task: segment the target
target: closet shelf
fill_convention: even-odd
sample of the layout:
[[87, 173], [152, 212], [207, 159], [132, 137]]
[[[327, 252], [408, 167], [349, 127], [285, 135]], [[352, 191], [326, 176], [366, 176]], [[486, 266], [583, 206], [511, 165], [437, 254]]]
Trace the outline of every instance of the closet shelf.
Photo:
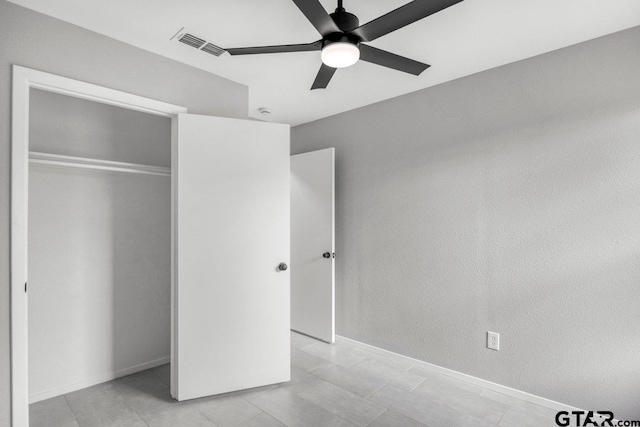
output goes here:
[[33, 164], [39, 164], [52, 166], [109, 171], [141, 174], [163, 176], [171, 176], [171, 168], [138, 164], [120, 162], [80, 157], [61, 155], [29, 151], [29, 162]]

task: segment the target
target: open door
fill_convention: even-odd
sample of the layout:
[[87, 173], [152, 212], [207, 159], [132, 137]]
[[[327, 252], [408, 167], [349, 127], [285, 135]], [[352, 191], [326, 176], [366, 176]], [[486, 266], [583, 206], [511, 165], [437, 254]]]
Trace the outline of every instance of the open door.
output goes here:
[[290, 380], [290, 274], [284, 263], [289, 264], [290, 207], [289, 164], [289, 125], [181, 114], [178, 120], [178, 143], [174, 150], [174, 256], [177, 262], [174, 277], [174, 322], [172, 326], [172, 396], [179, 401], [282, 382]]
[[291, 248], [291, 325], [293, 330], [330, 343], [334, 342], [335, 329], [334, 312], [335, 295], [334, 270], [335, 211], [334, 202], [335, 185], [334, 170], [335, 157], [334, 148], [320, 150], [291, 156], [291, 231], [292, 235]]

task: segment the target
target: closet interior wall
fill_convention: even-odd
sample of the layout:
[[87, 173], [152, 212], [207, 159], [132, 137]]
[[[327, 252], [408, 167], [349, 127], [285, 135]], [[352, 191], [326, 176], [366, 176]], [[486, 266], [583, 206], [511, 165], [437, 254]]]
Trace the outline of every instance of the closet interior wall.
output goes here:
[[38, 90], [30, 90], [30, 152], [152, 166], [167, 170], [167, 174], [136, 173], [30, 162], [29, 173], [29, 401], [34, 402], [105, 381], [126, 374], [168, 362], [170, 353], [171, 211], [171, 180], [168, 174], [171, 163], [171, 124], [170, 119]]

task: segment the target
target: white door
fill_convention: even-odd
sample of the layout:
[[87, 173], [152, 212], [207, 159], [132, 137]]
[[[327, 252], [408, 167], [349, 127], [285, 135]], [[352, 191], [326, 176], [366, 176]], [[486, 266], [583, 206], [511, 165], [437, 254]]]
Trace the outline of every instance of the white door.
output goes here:
[[290, 207], [289, 176], [289, 125], [182, 114], [178, 121], [178, 143], [174, 150], [174, 165], [175, 217], [174, 249], [177, 262], [174, 289], [174, 324], [172, 330], [172, 394], [178, 401], [282, 382], [290, 381], [290, 270], [280, 271], [279, 263], [289, 264]]
[[335, 329], [334, 314], [334, 246], [335, 234], [334, 205], [335, 181], [334, 176], [335, 162], [334, 147], [322, 150], [291, 156], [291, 323], [293, 330], [330, 343], [334, 342]]

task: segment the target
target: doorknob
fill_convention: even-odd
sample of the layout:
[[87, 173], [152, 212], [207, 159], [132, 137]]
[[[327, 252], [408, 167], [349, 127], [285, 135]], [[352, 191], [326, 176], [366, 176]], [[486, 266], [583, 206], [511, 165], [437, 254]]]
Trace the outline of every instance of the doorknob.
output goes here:
[[331, 256], [330, 252], [327, 252], [323, 253], [323, 258], [330, 258]]
[[286, 271], [288, 267], [286, 263], [283, 262], [278, 265], [278, 270], [282, 271]]

